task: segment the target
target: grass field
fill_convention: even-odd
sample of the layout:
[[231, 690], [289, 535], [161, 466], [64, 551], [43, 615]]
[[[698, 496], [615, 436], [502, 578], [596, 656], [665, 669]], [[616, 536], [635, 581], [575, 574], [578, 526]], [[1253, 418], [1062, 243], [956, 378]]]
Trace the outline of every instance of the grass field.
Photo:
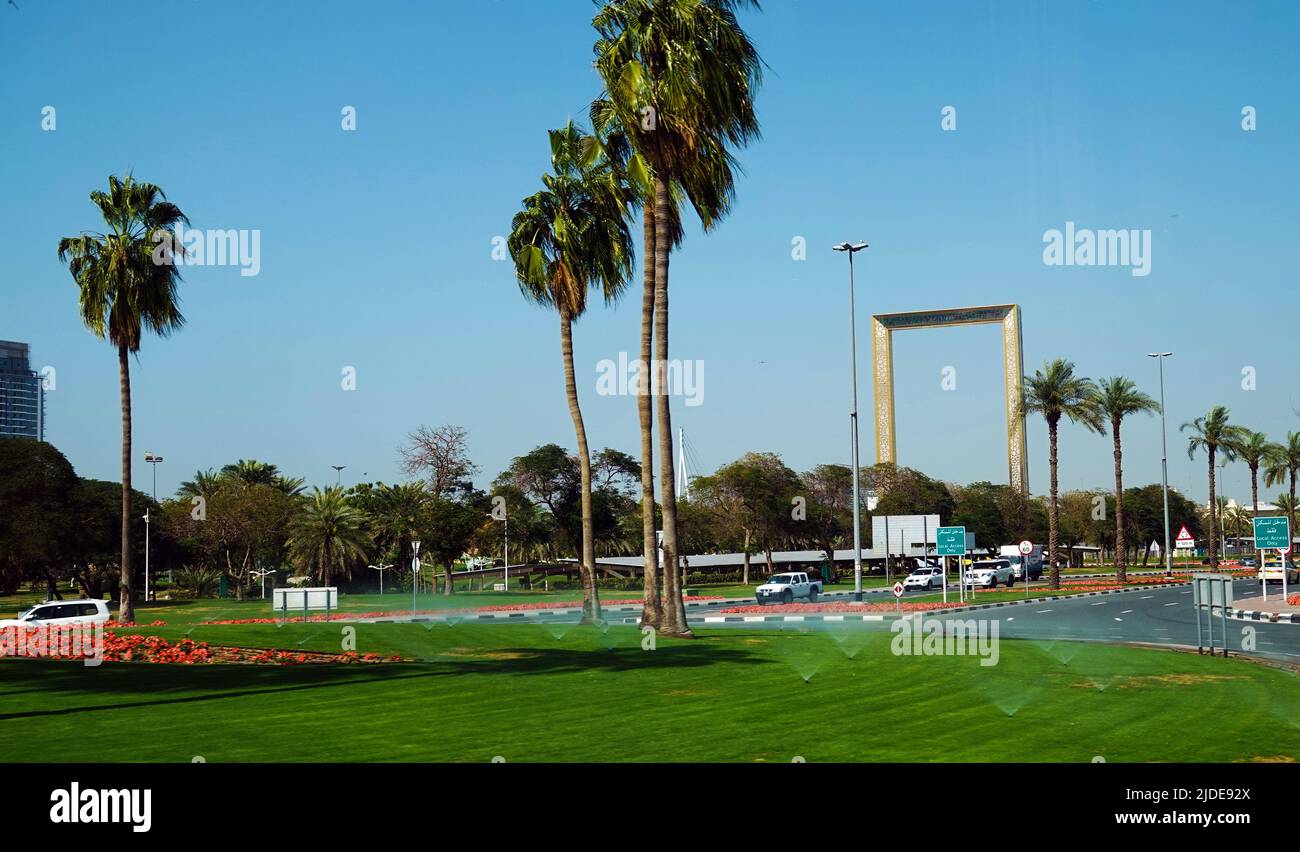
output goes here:
[[[1300, 687], [1293, 673], [1239, 660], [1081, 643], [1002, 641], [999, 665], [982, 668], [974, 657], [893, 657], [887, 632], [707, 631], [694, 641], [659, 640], [656, 650], [643, 650], [637, 630], [556, 625], [358, 625], [357, 651], [402, 654], [422, 662], [378, 665], [277, 666], [112, 664], [95, 667], [40, 660], [0, 660], [0, 755], [11, 761], [324, 761], [536, 761], [822, 761], [1092, 761], [1229, 761], [1294, 759], [1300, 752]], [[147, 631], [165, 635], [193, 630], [193, 638], [240, 645], [339, 650], [342, 626], [312, 624], [187, 627], [170, 625]]]

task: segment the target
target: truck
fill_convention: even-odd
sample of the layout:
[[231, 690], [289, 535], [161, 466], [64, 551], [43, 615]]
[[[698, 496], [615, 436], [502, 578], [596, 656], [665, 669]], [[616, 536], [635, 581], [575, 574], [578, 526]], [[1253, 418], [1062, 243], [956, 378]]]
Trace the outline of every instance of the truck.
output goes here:
[[1044, 569], [1043, 545], [1035, 544], [1030, 554], [1026, 557], [1021, 556], [1018, 545], [1003, 545], [1000, 549], [1000, 557], [1010, 562], [1012, 567], [1015, 580], [1024, 582], [1026, 570], [1028, 567], [1028, 579], [1033, 580], [1041, 579]]
[[786, 572], [772, 575], [767, 582], [756, 588], [756, 600], [759, 605], [764, 605], [770, 601], [786, 604], [793, 602], [797, 598], [805, 598], [810, 602], [816, 602], [824, 587], [820, 580], [811, 579], [805, 572]]

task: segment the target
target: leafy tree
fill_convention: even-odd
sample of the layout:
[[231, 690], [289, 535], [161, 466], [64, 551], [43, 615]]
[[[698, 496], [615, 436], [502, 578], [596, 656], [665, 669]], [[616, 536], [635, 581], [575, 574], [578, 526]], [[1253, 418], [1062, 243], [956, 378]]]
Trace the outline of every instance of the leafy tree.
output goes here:
[[322, 585], [329, 586], [335, 572], [350, 578], [353, 566], [366, 558], [365, 535], [361, 528], [361, 514], [349, 504], [342, 490], [336, 487], [330, 487], [323, 490], [316, 488], [300, 514], [293, 519], [287, 544], [290, 557], [303, 571], [321, 576]]
[[1004, 513], [1003, 504], [1008, 491], [1019, 493], [1005, 485], [994, 484], [986, 480], [955, 489], [955, 504], [947, 523], [966, 527], [966, 532], [974, 535], [977, 546], [995, 547], [1011, 541], [1013, 537], [1008, 531], [1007, 519]]
[[1057, 589], [1060, 585], [1060, 571], [1056, 559], [1059, 523], [1058, 434], [1060, 421], [1064, 417], [1100, 434], [1102, 430], [1102, 417], [1096, 402], [1096, 386], [1088, 379], [1074, 375], [1074, 364], [1061, 359], [1044, 363], [1044, 368], [1025, 378], [1024, 394], [1020, 407], [1021, 414], [1040, 413], [1047, 422], [1049, 434], [1049, 461], [1050, 477], [1048, 515], [1048, 545], [1046, 550], [1050, 564], [1050, 588]]
[[[734, 187], [730, 146], [743, 146], [759, 135], [752, 97], [761, 81], [761, 59], [735, 17], [735, 8], [758, 5], [747, 0], [608, 0], [592, 20], [599, 36], [595, 46], [596, 64], [606, 91], [593, 107], [593, 123], [598, 129], [616, 127], [631, 149], [628, 171], [642, 199], [646, 283], [654, 280], [653, 299], [643, 299], [642, 349], [645, 362], [653, 340], [653, 361], [662, 367], [668, 363], [668, 289], [670, 249], [680, 240], [679, 198], [688, 197], [707, 230], [728, 212]], [[659, 427], [660, 486], [663, 506], [664, 565], [676, 565], [679, 552], [677, 506], [669, 399], [665, 388], [653, 400]], [[664, 608], [652, 607], [648, 581], [646, 621], [667, 634], [690, 635], [676, 571], [664, 578]], [[650, 469], [648, 416], [644, 407], [640, 408], [644, 469]], [[650, 530], [646, 530], [647, 572], [652, 569]], [[653, 329], [646, 328], [652, 314]], [[651, 515], [643, 506], [646, 522]]]
[[915, 469], [882, 463], [866, 470], [864, 478], [875, 487], [879, 496], [874, 515], [889, 515], [937, 514], [942, 519], [949, 519], [956, 505], [952, 494], [944, 483], [934, 479]]
[[1265, 485], [1271, 487], [1285, 480], [1289, 481], [1289, 508], [1287, 512], [1290, 527], [1293, 537], [1296, 533], [1297, 473], [1300, 469], [1300, 433], [1288, 432], [1286, 441], [1277, 445], [1267, 463], [1265, 473]]
[[[802, 490], [806, 492], [807, 506], [807, 525], [810, 531], [809, 539], [826, 553], [828, 574], [834, 575], [834, 551], [840, 543], [851, 543], [853, 515], [852, 467], [840, 464], [821, 464], [802, 475]], [[833, 581], [833, 576], [827, 576], [826, 581]]]
[[1229, 422], [1229, 411], [1225, 406], [1217, 405], [1212, 408], [1208, 414], [1183, 424], [1179, 430], [1190, 432], [1188, 440], [1188, 458], [1194, 460], [1197, 450], [1205, 450], [1208, 464], [1208, 548], [1212, 568], [1217, 568], [1219, 558], [1217, 542], [1215, 458], [1220, 453], [1229, 461], [1236, 459], [1236, 447], [1244, 435], [1244, 429]]
[[136, 181], [130, 174], [124, 180], [110, 175], [108, 192], [94, 190], [89, 197], [101, 213], [108, 229], [106, 233], [87, 233], [59, 240], [58, 259], [69, 263], [71, 273], [79, 289], [79, 311], [84, 324], [96, 337], [105, 338], [117, 349], [122, 413], [121, 552], [121, 587], [119, 618], [123, 621], [134, 621], [134, 592], [131, 555], [131, 406], [129, 354], [138, 352], [146, 329], [164, 338], [184, 325], [176, 289], [181, 278], [172, 253], [182, 251], [172, 229], [188, 220], [156, 185]]
[[1136, 414], [1151, 414], [1159, 412], [1160, 406], [1152, 397], [1138, 390], [1134, 382], [1125, 377], [1117, 376], [1100, 380], [1097, 390], [1095, 402], [1100, 414], [1110, 423], [1112, 433], [1115, 483], [1115, 545], [1117, 581], [1122, 584], [1126, 581], [1127, 561], [1125, 539], [1125, 521], [1124, 517], [1121, 428], [1124, 418]]
[[554, 309], [559, 314], [562, 357], [566, 395], [577, 442], [581, 528], [579, 559], [583, 590], [583, 621], [600, 620], [599, 594], [595, 578], [595, 538], [592, 499], [592, 469], [585, 425], [578, 398], [573, 354], [572, 323], [586, 311], [588, 289], [600, 289], [607, 304], [617, 300], [625, 288], [632, 269], [632, 239], [627, 223], [629, 194], [618, 171], [604, 155], [600, 141], [579, 131], [571, 121], [565, 128], [550, 131], [552, 173], [543, 176], [544, 189], [523, 200], [523, 210], [514, 216], [508, 242], [521, 292], [537, 304]]

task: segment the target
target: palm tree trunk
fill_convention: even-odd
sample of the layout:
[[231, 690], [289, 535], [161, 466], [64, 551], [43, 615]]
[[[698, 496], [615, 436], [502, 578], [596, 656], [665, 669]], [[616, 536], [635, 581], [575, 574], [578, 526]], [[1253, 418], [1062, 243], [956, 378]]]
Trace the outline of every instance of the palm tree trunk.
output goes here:
[[654, 490], [652, 401], [649, 392], [650, 371], [653, 354], [652, 346], [655, 290], [655, 256], [656, 224], [653, 201], [648, 201], [643, 212], [643, 289], [641, 310], [640, 369], [636, 398], [641, 442], [641, 499], [644, 564], [643, 614], [640, 625], [658, 629], [662, 621], [662, 609], [659, 582]]
[[1049, 468], [1050, 472], [1048, 517], [1049, 530], [1047, 554], [1050, 561], [1050, 589], [1059, 589], [1061, 575], [1056, 556], [1058, 537], [1058, 423], [1049, 419]]
[[565, 385], [569, 408], [575, 431], [580, 470], [581, 506], [581, 536], [580, 575], [583, 587], [583, 623], [600, 620], [600, 608], [594, 570], [594, 531], [591, 496], [592, 488], [590, 456], [585, 427], [578, 399], [574, 366], [571, 327], [571, 319], [566, 311], [561, 310], [561, 330], [563, 362]]
[[746, 529], [744, 535], [743, 553], [742, 562], [743, 562], [742, 581], [743, 585], [748, 585], [750, 581], [750, 555], [749, 551], [750, 547], [751, 535], [750, 531]]
[[669, 302], [668, 297], [670, 240], [669, 235], [669, 198], [667, 185], [657, 171], [655, 181], [655, 218], [656, 230], [655, 253], [654, 346], [656, 364], [654, 373], [658, 379], [657, 393], [654, 398], [659, 426], [660, 486], [662, 497], [664, 571], [663, 618], [659, 632], [681, 636], [691, 636], [682, 599], [678, 566], [678, 539], [674, 465], [669, 390], [667, 383]]
[[1216, 509], [1215, 454], [1215, 449], [1211, 447], [1207, 451], [1208, 465], [1209, 513], [1210, 526], [1208, 542], [1209, 548], [1210, 567], [1213, 569], [1218, 567], [1217, 526], [1216, 519]]
[[118, 346], [120, 390], [122, 418], [122, 437], [121, 558], [121, 587], [119, 593], [119, 622], [134, 622], [134, 587], [131, 560], [130, 524], [131, 520], [131, 493], [132, 413], [128, 352], [127, 346], [123, 343]]
[[1115, 548], [1116, 570], [1116, 581], [1121, 585], [1126, 582], [1127, 557], [1124, 526], [1122, 468], [1122, 453], [1120, 431], [1121, 421], [1117, 418], [1112, 419], [1114, 467], [1116, 490], [1116, 541]]

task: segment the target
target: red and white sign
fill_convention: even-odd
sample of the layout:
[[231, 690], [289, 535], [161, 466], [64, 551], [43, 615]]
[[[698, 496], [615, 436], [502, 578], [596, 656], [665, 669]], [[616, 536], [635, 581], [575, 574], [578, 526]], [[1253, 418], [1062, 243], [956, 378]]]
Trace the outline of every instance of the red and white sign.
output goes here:
[[901, 582], [896, 582], [892, 589], [893, 593], [896, 598], [901, 598], [904, 593], [904, 587]]
[[1181, 528], [1175, 541], [1176, 547], [1180, 549], [1190, 549], [1194, 547], [1194, 540], [1190, 533], [1184, 524]]
[[1019, 551], [1021, 555], [1027, 556], [1032, 554], [1034, 545], [1030, 540], [1022, 540], [1019, 544]]
[[1278, 552], [1284, 556], [1292, 550], [1291, 546], [1286, 546], [1288, 547], [1277, 548]]

